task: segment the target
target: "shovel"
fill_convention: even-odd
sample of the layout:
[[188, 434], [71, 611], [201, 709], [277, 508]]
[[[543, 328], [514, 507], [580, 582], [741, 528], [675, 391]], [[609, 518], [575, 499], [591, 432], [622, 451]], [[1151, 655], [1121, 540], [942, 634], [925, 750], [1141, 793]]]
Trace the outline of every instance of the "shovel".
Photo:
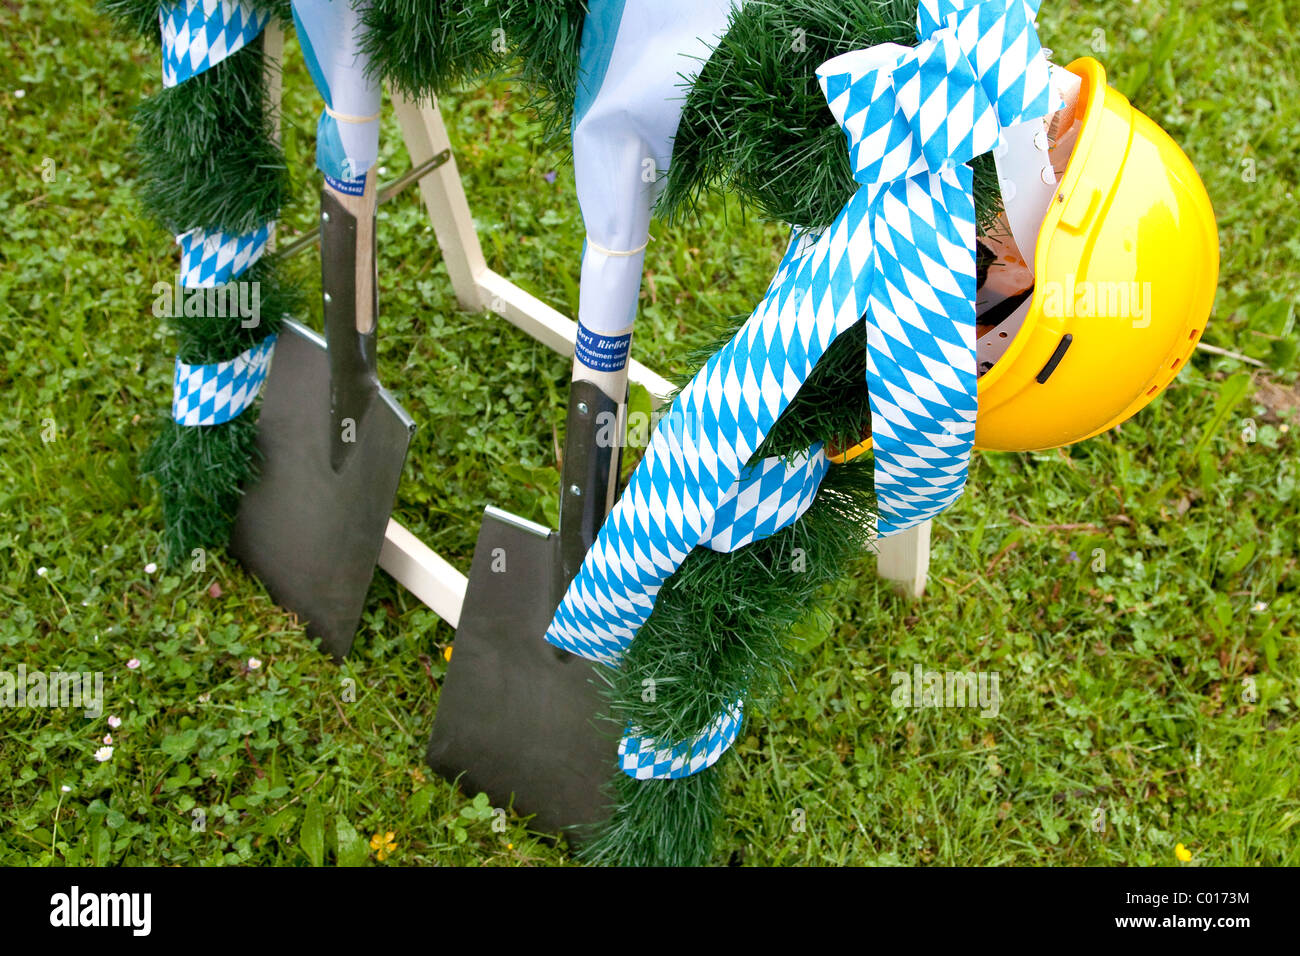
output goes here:
[[264, 584], [274, 601], [304, 619], [307, 630], [337, 660], [350, 649], [380, 552], [414, 426], [412, 419], [379, 383], [376, 370], [375, 180], [371, 169], [361, 195], [350, 195], [325, 184], [321, 200], [321, 250], [325, 338], [288, 319], [279, 335], [259, 419], [257, 445], [263, 461], [259, 478], [245, 489], [228, 548]]
[[608, 801], [601, 790], [610, 780], [617, 743], [617, 728], [596, 723], [604, 708], [598, 690], [599, 666], [546, 643], [543, 637], [567, 586], [576, 573], [615, 497], [620, 457], [615, 443], [597, 441], [599, 435], [621, 434], [626, 397], [626, 368], [620, 373], [597, 373], [571, 383], [564, 452], [559, 533], [493, 507], [486, 508], [475, 549], [454, 647], [441, 692], [426, 758], [433, 769], [469, 793], [486, 792], [497, 806], [511, 805], [522, 815], [534, 815], [534, 826], [551, 831], [579, 828], [572, 835], [580, 840], [583, 828], [606, 817]]

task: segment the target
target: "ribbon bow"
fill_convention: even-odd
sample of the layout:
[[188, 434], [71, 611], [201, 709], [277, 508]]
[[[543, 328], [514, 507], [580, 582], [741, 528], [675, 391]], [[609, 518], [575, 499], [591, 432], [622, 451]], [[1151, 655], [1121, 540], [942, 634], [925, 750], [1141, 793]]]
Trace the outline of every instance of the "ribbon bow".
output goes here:
[[[1049, 85], [1049, 67], [1032, 23], [1038, 0], [921, 0], [916, 48], [887, 44], [833, 58], [816, 71], [831, 109], [846, 134], [857, 190], [828, 229], [819, 235], [798, 228], [765, 297], [734, 337], [707, 361], [661, 420], [624, 494], [607, 519], [546, 632], [549, 643], [614, 667], [650, 614], [659, 589], [696, 545], [728, 550], [782, 529], [806, 511], [828, 466], [820, 444], [798, 461], [768, 459], [746, 468], [751, 457], [836, 336], [865, 316], [868, 335], [867, 377], [870, 394], [880, 535], [893, 534], [941, 512], [959, 496], [965, 483], [976, 413], [975, 316], [975, 216], [969, 160], [996, 145], [1001, 127], [1042, 116], [1059, 107]], [[742, 723], [739, 700], [691, 740], [665, 746], [630, 729], [619, 747], [622, 769], [634, 777], [681, 777], [711, 765], [734, 739]]]

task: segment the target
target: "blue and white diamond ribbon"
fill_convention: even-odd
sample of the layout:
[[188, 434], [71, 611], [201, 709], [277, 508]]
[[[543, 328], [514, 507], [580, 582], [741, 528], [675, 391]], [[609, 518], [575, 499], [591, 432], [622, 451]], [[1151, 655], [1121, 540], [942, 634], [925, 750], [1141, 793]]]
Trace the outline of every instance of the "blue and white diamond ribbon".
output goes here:
[[803, 515], [811, 505], [830, 464], [822, 445], [818, 443], [811, 450], [808, 458], [790, 462], [780, 458], [765, 458], [746, 469], [718, 505], [710, 525], [700, 543], [711, 550], [728, 553], [779, 532]]
[[[706, 362], [661, 421], [627, 489], [611, 512], [548, 628], [547, 640], [580, 656], [616, 666], [653, 608], [656, 594], [693, 548], [720, 535], [716, 519], [753, 454], [836, 336], [867, 315], [868, 361], [881, 535], [898, 532], [943, 510], [962, 492], [973, 438], [975, 406], [975, 223], [970, 160], [996, 145], [1001, 127], [1047, 114], [1057, 106], [1048, 81], [1049, 67], [1032, 25], [1037, 0], [923, 0], [918, 18], [918, 47], [888, 44], [839, 56], [818, 68], [818, 77], [833, 113], [845, 131], [858, 190], [826, 231], [818, 236], [798, 229], [765, 296], [735, 337]], [[717, 742], [736, 735], [710, 732], [726, 723], [721, 716], [691, 741], [670, 747], [638, 739], [620, 749], [653, 753], [657, 776], [702, 769]], [[787, 493], [803, 495], [808, 482], [796, 473], [815, 468], [816, 455], [793, 465]], [[753, 540], [748, 515], [736, 514], [735, 539]]]
[[273, 223], [266, 223], [249, 235], [235, 236], [220, 232], [210, 233], [196, 229], [178, 236], [176, 240], [181, 249], [180, 281], [182, 286], [190, 288], [209, 288], [225, 284], [246, 270], [264, 254], [273, 230]]
[[232, 360], [202, 365], [190, 365], [177, 358], [175, 364], [172, 415], [176, 422], [185, 426], [205, 426], [222, 424], [238, 416], [250, 406], [257, 396], [268, 373], [276, 336], [270, 335]]
[[626, 735], [621, 741], [618, 749], [620, 770], [637, 779], [676, 779], [694, 774], [716, 762], [731, 744], [737, 736], [743, 720], [742, 704], [738, 701], [715, 718], [705, 730], [691, 740], [661, 748], [652, 739], [633, 734]]
[[170, 88], [205, 71], [239, 50], [258, 36], [269, 21], [269, 16], [254, 10], [237, 0], [185, 0], [177, 3], [163, 4], [159, 12], [162, 46], [162, 70], [164, 87]]
[[[256, 39], [269, 21], [269, 17], [236, 0], [182, 0], [159, 7], [164, 87], [173, 87], [211, 69]], [[172, 413], [174, 421], [187, 426], [224, 424], [246, 410], [255, 399], [267, 374], [275, 336], [271, 336], [233, 359], [209, 365], [188, 365], [177, 357], [174, 378]], [[274, 223], [266, 223], [244, 236], [194, 229], [175, 237], [181, 249], [180, 284], [183, 288], [213, 288], [233, 281], [265, 253], [274, 229]]]

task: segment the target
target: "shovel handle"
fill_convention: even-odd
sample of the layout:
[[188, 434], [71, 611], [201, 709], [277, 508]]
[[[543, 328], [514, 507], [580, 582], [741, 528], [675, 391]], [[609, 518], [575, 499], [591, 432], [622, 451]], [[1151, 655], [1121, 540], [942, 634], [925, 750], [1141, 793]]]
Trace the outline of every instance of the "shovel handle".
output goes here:
[[376, 172], [374, 166], [366, 173], [363, 193], [359, 195], [351, 195], [336, 189], [327, 180], [323, 186], [356, 221], [356, 229], [355, 324], [357, 332], [367, 334], [374, 330], [376, 319], [376, 296], [377, 274], [375, 242], [376, 238], [375, 225], [377, 201]]

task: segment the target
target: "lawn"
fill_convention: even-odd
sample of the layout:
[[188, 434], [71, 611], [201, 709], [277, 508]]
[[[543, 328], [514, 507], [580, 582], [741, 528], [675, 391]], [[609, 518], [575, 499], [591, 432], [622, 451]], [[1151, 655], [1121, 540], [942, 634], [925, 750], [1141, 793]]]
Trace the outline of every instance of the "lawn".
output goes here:
[[[1300, 638], [1295, 291], [1300, 285], [1300, 217], [1296, 210], [1300, 46], [1286, 2], [1046, 2], [1041, 33], [1060, 63], [1090, 53], [1106, 63], [1113, 83], [1180, 141], [1203, 175], [1220, 223], [1223, 272], [1205, 342], [1260, 362], [1200, 352], [1167, 392], [1123, 428], [1061, 452], [976, 455], [966, 495], [936, 522], [928, 594], [910, 603], [877, 579], [870, 556], [835, 598], [830, 617], [801, 630], [802, 655], [785, 696], [749, 721], [732, 765], [714, 860], [737, 863], [1175, 865], [1180, 843], [1196, 865], [1300, 863]], [[0, 214], [0, 389], [0, 668], [103, 672], [105, 712], [15, 707], [0, 725], [0, 864], [563, 864], [570, 853], [428, 772], [422, 757], [455, 632], [383, 573], [376, 576], [353, 655], [339, 668], [221, 551], [169, 571], [163, 564], [160, 506], [138, 463], [169, 403], [173, 342], [151, 310], [153, 283], [174, 278], [174, 239], [143, 217], [132, 193], [131, 109], [161, 84], [154, 50], [117, 34], [86, 0], [0, 3]], [[562, 428], [569, 363], [493, 316], [459, 312], [428, 222], [412, 189], [380, 211], [382, 375], [419, 424], [395, 514], [436, 549], [467, 570], [482, 507], [489, 502], [543, 522], [555, 521], [557, 432]], [[581, 223], [568, 167], [537, 150], [521, 96], [497, 84], [442, 103], [490, 265], [568, 315], [576, 314]], [[734, 203], [715, 200], [691, 226], [654, 228], [634, 357], [672, 376], [719, 318], [750, 311], [784, 249], [782, 226], [742, 219]], [[281, 221], [287, 239], [316, 217], [312, 140], [319, 103], [291, 37], [285, 73], [285, 145], [295, 173], [295, 203]], [[992, 672], [1000, 677], [1000, 712], [893, 707], [891, 674], [922, 670]], [[408, 167], [395, 121], [385, 120], [381, 177], [394, 178]], [[304, 255], [293, 266], [318, 302], [316, 263]]]

